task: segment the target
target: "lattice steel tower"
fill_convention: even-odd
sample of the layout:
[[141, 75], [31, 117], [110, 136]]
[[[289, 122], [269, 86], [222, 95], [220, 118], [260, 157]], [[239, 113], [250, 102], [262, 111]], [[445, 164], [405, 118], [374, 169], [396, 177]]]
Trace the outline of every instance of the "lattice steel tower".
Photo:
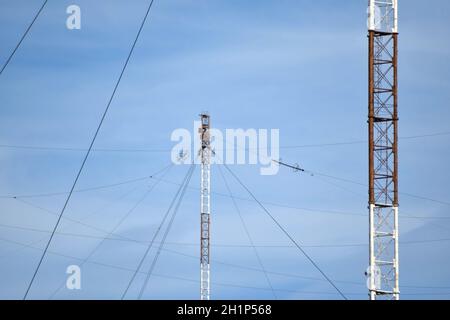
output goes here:
[[398, 41], [398, 0], [387, 0], [381, 1], [369, 0], [369, 7], [369, 109], [369, 207], [370, 243], [369, 290], [370, 300], [383, 299], [399, 300], [399, 264], [398, 241], [398, 134], [397, 63]]
[[201, 207], [200, 211], [201, 219], [201, 251], [200, 255], [201, 279], [201, 300], [210, 300], [210, 179], [211, 173], [210, 169], [211, 161], [210, 130], [210, 116], [206, 114], [201, 114], [201, 124], [199, 130], [201, 145], [200, 153], [201, 161]]

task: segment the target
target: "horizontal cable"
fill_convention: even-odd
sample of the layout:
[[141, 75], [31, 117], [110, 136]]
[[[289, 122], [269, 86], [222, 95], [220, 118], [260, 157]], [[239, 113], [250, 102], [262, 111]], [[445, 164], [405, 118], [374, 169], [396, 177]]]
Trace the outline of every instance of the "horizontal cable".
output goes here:
[[[100, 266], [108, 268], [122, 271], [130, 273], [136, 271], [130, 268], [91, 260], [86, 262], [88, 264]], [[266, 291], [270, 291], [269, 288], [246, 286], [237, 285], [237, 284], [224, 283], [212, 281], [212, 284], [219, 286], [230, 287], [236, 287], [240, 288]], [[155, 273], [153, 273], [153, 276], [163, 278], [183, 281], [187, 281], [195, 283], [199, 283], [199, 280], [173, 276], [164, 275]], [[334, 292], [313, 292], [294, 290], [283, 289], [279, 289], [275, 288], [274, 290], [280, 292], [290, 292], [294, 293], [315, 294], [334, 295]], [[24, 246], [33, 250], [41, 251], [43, 249], [32, 246], [27, 245], [13, 240], [5, 239], [0, 237], [0, 240], [6, 242], [21, 246]], [[49, 250], [48, 253], [52, 255], [63, 257], [68, 259], [72, 259], [81, 261], [85, 260], [82, 258], [73, 256]], [[401, 295], [425, 295], [423, 296], [432, 295], [450, 295], [450, 293], [421, 293], [405, 293]], [[411, 286], [411, 288], [416, 288], [444, 289], [448, 289], [445, 287], [429, 287]], [[365, 296], [368, 294], [364, 293], [346, 293], [346, 295], [351, 296]], [[148, 272], [143, 271], [139, 271], [139, 274], [145, 275]]]
[[[104, 237], [92, 235], [67, 232], [56, 232], [57, 235], [71, 237], [106, 240], [111, 241], [137, 243], [145, 245], [150, 243], [150, 242], [127, 237], [123, 237], [116, 233], [110, 233], [103, 229], [98, 228], [88, 224], [84, 224], [84, 226], [103, 233], [109, 233], [111, 237]], [[367, 247], [369, 243], [347, 243], [345, 244], [311, 244], [303, 245], [303, 247], [314, 248], [337, 248], [360, 247]], [[441, 242], [449, 242], [450, 238], [441, 238], [437, 239], [429, 239], [409, 241], [400, 241], [399, 243], [403, 245], [421, 244]], [[47, 230], [3, 224], [0, 224], [0, 227], [25, 231], [40, 233], [49, 233], [52, 231]], [[210, 246], [220, 248], [252, 248], [252, 245], [246, 244], [222, 244], [214, 243]], [[266, 249], [275, 248], [295, 248], [295, 245], [261, 245], [255, 244], [254, 246], [258, 248], [268, 248]], [[167, 245], [178, 246], [199, 246], [199, 243], [183, 242], [166, 242]], [[160, 242], [153, 242], [156, 244]]]
[[[88, 150], [83, 148], [69, 147], [39, 146], [8, 144], [0, 144], [0, 148], [17, 149], [41, 151], [65, 151], [84, 152]], [[173, 150], [169, 148], [157, 148], [153, 149], [147, 148], [93, 148], [90, 152], [99, 152], [138, 153], [169, 153]], [[280, 149], [293, 149], [310, 148], [334, 146], [341, 146], [367, 143], [367, 140], [356, 140], [350, 141], [328, 143], [309, 144], [299, 145], [292, 145], [280, 146]], [[420, 135], [400, 137], [399, 139], [408, 140], [433, 137], [444, 136], [450, 135], [450, 132], [439, 132], [441, 133], [436, 133]], [[265, 148], [250, 148], [237, 148], [237, 150], [260, 150]]]
[[[344, 211], [330, 210], [302, 207], [266, 201], [262, 201], [260, 202], [268, 206], [305, 211], [316, 212], [328, 214], [332, 214], [352, 216], [357, 216], [367, 218], [367, 214]], [[103, 189], [141, 181], [147, 179], [156, 179], [157, 173], [150, 176], [136, 178], [110, 184], [101, 185], [76, 190], [73, 192], [84, 192]], [[33, 198], [46, 197], [58, 195], [67, 194], [67, 192], [55, 192], [51, 193], [42, 193], [18, 195], [1, 195], [0, 198], [13, 199], [18, 199]], [[433, 220], [450, 219], [448, 216], [434, 216], [426, 217], [428, 216], [405, 215], [404, 212], [400, 215], [400, 219], [414, 219]], [[162, 178], [161, 182], [167, 184], [178, 185], [180, 183]], [[235, 199], [245, 201], [254, 202], [253, 199], [244, 197], [234, 196]], [[229, 198], [229, 194], [217, 192], [211, 192], [211, 194]], [[199, 191], [198, 187], [189, 186], [188, 189]]]
[[[165, 167], [149, 176], [144, 176], [136, 178], [129, 179], [118, 182], [89, 187], [85, 188], [76, 189], [72, 192], [79, 193], [93, 191], [101, 190], [134, 183], [154, 178], [156, 176], [174, 164], [170, 164]], [[0, 198], [16, 199], [19, 198], [34, 198], [49, 197], [68, 194], [68, 191], [60, 191], [62, 192], [43, 193], [16, 195], [1, 195]]]

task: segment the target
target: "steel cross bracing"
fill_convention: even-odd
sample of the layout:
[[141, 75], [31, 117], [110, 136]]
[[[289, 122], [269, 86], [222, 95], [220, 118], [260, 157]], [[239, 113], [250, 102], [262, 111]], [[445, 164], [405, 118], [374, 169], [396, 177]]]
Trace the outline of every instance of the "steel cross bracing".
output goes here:
[[379, 1], [369, 0], [369, 133], [369, 244], [369, 294], [371, 300], [382, 299], [399, 299], [398, 218], [398, 108], [397, 87], [398, 9], [396, 0], [386, 1]]
[[210, 136], [210, 116], [206, 114], [201, 114], [201, 126], [199, 129], [201, 144], [200, 154], [201, 160], [201, 217], [201, 257], [200, 263], [201, 269], [201, 300], [210, 300], [210, 212], [210, 177], [211, 173], [210, 171], [211, 159]]

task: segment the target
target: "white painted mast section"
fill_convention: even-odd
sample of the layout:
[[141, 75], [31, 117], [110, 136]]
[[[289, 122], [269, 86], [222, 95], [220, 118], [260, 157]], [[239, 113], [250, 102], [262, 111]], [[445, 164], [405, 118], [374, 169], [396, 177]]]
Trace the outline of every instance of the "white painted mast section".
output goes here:
[[368, 11], [369, 15], [368, 20], [368, 27], [369, 31], [376, 31], [398, 33], [398, 0], [384, 0], [386, 1], [369, 0], [369, 7]]
[[394, 19], [394, 24], [393, 31], [391, 32], [398, 33], [398, 0], [393, 0]]
[[200, 205], [201, 221], [201, 256], [200, 260], [201, 272], [200, 276], [201, 280], [201, 300], [210, 300], [210, 212], [210, 173], [211, 158], [210, 135], [210, 116], [206, 114], [201, 114], [201, 124], [199, 131], [201, 142], [200, 157], [201, 155], [201, 201]]
[[375, 29], [375, 0], [369, 0], [369, 7], [368, 11], [369, 15], [368, 20], [368, 28], [370, 31], [374, 31]]
[[374, 237], [375, 233], [374, 226], [374, 209], [375, 205], [370, 203], [369, 208], [369, 274], [369, 281], [368, 285], [369, 285], [370, 300], [376, 300], [377, 285], [375, 281], [376, 277], [375, 276], [378, 270], [376, 270], [375, 253], [375, 244]]
[[399, 275], [399, 217], [398, 206], [394, 206], [394, 240], [395, 244], [394, 253], [394, 264], [395, 280], [394, 295], [394, 299], [396, 300], [400, 300], [400, 296]]

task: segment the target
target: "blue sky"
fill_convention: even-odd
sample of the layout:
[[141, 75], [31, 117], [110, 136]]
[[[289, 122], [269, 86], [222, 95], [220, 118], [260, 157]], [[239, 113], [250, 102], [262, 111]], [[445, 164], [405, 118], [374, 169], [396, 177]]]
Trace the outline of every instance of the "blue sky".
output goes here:
[[[209, 110], [215, 128], [279, 128], [281, 146], [305, 145], [366, 140], [367, 130], [367, 62], [366, 1], [304, 1], [156, 0], [96, 144], [95, 148], [144, 149], [171, 149], [170, 133], [177, 128], [191, 128], [201, 110]], [[81, 148], [87, 147], [110, 95], [146, 9], [147, 1], [50, 1], [0, 79], [0, 145], [18, 145]], [[281, 170], [277, 176], [260, 176], [258, 166], [232, 166], [258, 198], [281, 205], [267, 207], [349, 297], [362, 300], [367, 298], [364, 273], [367, 266], [367, 189], [340, 181]], [[450, 240], [449, 195], [448, 191], [449, 135], [400, 140], [401, 287], [404, 299], [450, 299]], [[422, 1], [400, 1], [400, 137], [448, 132], [450, 85], [449, 1], [433, 1], [424, 14]], [[66, 280], [65, 268], [88, 256], [105, 235], [140, 200], [154, 181], [148, 180], [90, 192], [75, 193], [64, 218], [82, 220], [85, 226], [64, 219], [60, 227], [64, 235], [56, 235], [29, 297], [47, 299]], [[0, 198], [0, 298], [22, 298], [48, 234], [56, 220], [48, 211], [59, 212], [65, 199], [64, 195], [25, 199], [31, 206], [13, 199]], [[273, 297], [252, 248], [219, 246], [249, 243], [233, 204], [228, 197], [213, 194], [212, 215], [212, 259], [212, 299], [269, 299]], [[144, 297], [154, 299], [198, 299], [198, 246], [185, 244], [198, 244], [199, 190], [190, 189], [171, 231]], [[68, 191], [84, 155], [77, 151], [14, 149], [0, 146], [0, 195], [18, 195]], [[82, 268], [82, 291], [61, 290], [54, 297], [68, 299], [119, 299], [146, 247], [129, 241], [106, 240]], [[279, 248], [257, 248], [279, 299], [336, 299], [340, 297], [296, 249]], [[153, 174], [170, 164], [170, 152], [92, 152], [77, 188], [108, 184]], [[364, 143], [344, 145], [282, 149], [282, 158], [289, 162], [297, 162], [307, 169], [365, 183], [367, 179], [367, 148]], [[160, 182], [116, 232], [120, 235], [144, 242], [150, 240], [178, 186]], [[0, 0], [0, 62], [4, 62], [42, 2]], [[262, 246], [291, 244], [254, 202], [237, 200], [254, 242]], [[66, 30], [66, 6], [76, 2], [82, 9], [82, 30]], [[187, 165], [172, 168], [163, 179], [179, 183], [187, 170]], [[217, 169], [213, 167], [212, 186], [216, 193], [228, 192]], [[248, 195], [227, 175], [233, 194], [248, 199]], [[135, 298], [144, 279], [140, 274], [128, 297]], [[190, 186], [199, 186], [198, 168]], [[439, 200], [441, 203], [412, 197], [408, 194]], [[148, 270], [152, 258], [147, 259], [143, 271]]]

